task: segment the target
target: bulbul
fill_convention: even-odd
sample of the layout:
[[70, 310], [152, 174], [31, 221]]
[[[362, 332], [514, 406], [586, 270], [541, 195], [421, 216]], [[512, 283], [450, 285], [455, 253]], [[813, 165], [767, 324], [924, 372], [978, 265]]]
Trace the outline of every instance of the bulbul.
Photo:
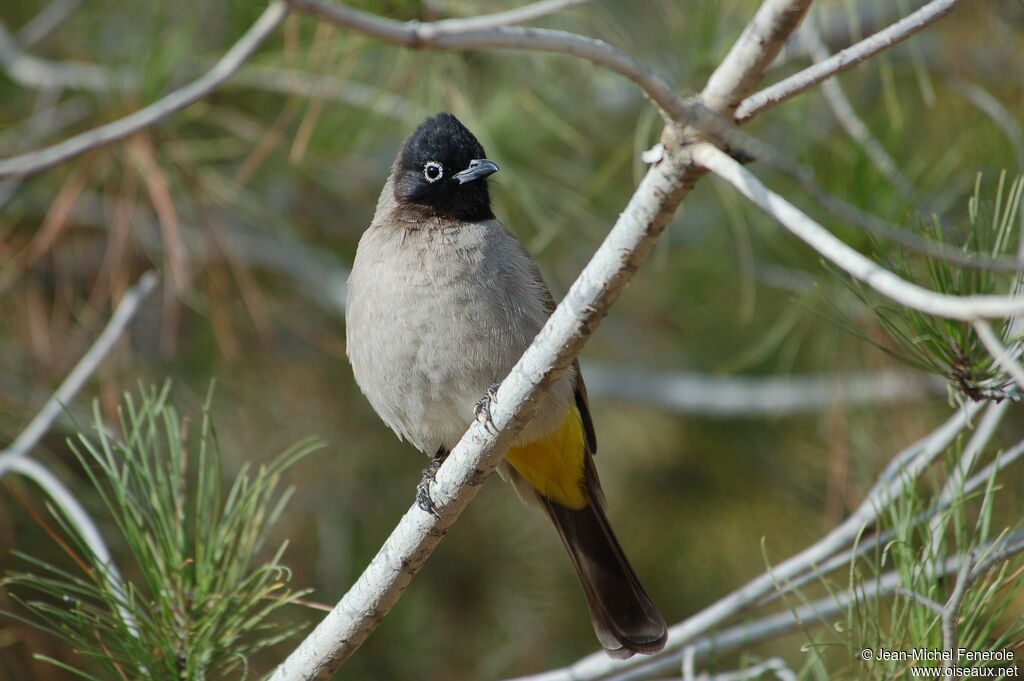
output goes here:
[[[405, 140], [378, 201], [373, 221], [360, 240], [348, 283], [346, 314], [347, 353], [358, 385], [382, 420], [403, 439], [440, 462], [461, 438], [474, 418], [474, 407], [492, 386], [503, 380], [549, 317], [555, 304], [537, 264], [521, 242], [494, 218], [486, 179], [498, 170], [473, 134], [450, 112], [427, 117]], [[592, 457], [597, 447], [586, 391], [577, 362], [558, 380], [497, 470], [526, 501], [540, 506], [554, 524], [582, 584], [597, 638], [610, 655], [622, 658], [662, 650], [667, 637], [665, 623], [638, 580], [613, 533], [603, 508], [604, 499]]]

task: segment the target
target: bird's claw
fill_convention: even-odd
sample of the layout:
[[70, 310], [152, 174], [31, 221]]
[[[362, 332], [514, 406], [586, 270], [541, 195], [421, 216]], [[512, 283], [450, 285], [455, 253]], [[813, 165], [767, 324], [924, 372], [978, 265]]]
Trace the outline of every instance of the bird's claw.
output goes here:
[[500, 385], [496, 383], [489, 386], [485, 395], [482, 399], [477, 402], [474, 408], [474, 415], [476, 420], [481, 423], [488, 432], [495, 432], [493, 425], [491, 411], [491, 404], [497, 402], [497, 391]]
[[416, 502], [420, 509], [435, 517], [438, 517], [438, 510], [431, 497], [430, 492], [431, 485], [435, 481], [437, 472], [443, 462], [447, 456], [448, 453], [443, 447], [436, 452], [430, 462], [423, 470], [421, 479], [416, 488]]

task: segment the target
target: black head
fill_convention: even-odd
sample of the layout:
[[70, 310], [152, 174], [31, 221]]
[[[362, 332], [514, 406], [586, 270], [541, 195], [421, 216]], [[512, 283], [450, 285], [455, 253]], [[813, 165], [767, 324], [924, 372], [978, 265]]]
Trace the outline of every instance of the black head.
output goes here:
[[493, 218], [486, 178], [498, 170], [497, 165], [486, 159], [484, 150], [476, 138], [454, 115], [444, 112], [428, 118], [419, 125], [403, 143], [394, 171], [394, 192], [396, 200], [401, 204], [416, 206], [428, 214], [465, 221], [475, 221]]

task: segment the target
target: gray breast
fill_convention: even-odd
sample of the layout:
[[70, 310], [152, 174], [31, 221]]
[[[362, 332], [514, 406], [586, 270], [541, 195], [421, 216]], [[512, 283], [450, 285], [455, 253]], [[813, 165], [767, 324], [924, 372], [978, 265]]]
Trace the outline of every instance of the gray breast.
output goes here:
[[[348, 353], [358, 384], [382, 419], [396, 432], [429, 455], [441, 446], [452, 448], [473, 418], [473, 407], [490, 385], [503, 379], [547, 319], [548, 293], [534, 261], [515, 237], [495, 221], [409, 229], [374, 224], [362, 237], [350, 277], [346, 316]], [[524, 434], [524, 441], [535, 439], [556, 425], [572, 399], [571, 376], [561, 380], [541, 415]]]

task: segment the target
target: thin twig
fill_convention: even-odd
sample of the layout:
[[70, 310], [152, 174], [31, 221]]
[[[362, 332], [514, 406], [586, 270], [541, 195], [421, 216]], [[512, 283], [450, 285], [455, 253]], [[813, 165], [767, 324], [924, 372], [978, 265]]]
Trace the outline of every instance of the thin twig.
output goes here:
[[986, 349], [1007, 374], [1009, 374], [1022, 390], [1024, 390], [1024, 367], [1017, 361], [1020, 351], [1020, 342], [1015, 342], [1015, 347], [1012, 351], [1006, 348], [993, 331], [989, 323], [983, 320], [977, 319], [972, 322], [973, 327]]
[[[831, 78], [821, 82], [822, 90], [829, 105], [838, 121], [855, 143], [859, 145], [878, 170], [906, 200], [912, 199], [916, 193], [913, 186], [899, 169], [896, 163], [877, 139], [873, 136], [865, 123], [860, 119], [836, 78]], [[817, 63], [827, 60], [830, 55], [818, 31], [813, 15], [803, 26], [800, 37], [810, 57]]]
[[885, 296], [916, 310], [941, 317], [970, 321], [981, 318], [1006, 317], [1024, 311], [1024, 297], [984, 295], [976, 296], [952, 296], [931, 291], [905, 280], [862, 255], [844, 243], [783, 198], [767, 189], [753, 174], [720, 150], [709, 144], [703, 143], [694, 146], [693, 154], [696, 161], [730, 183], [741, 193], [769, 214], [831, 262]]
[[124, 604], [125, 592], [122, 579], [102, 535], [89, 515], [63, 483], [42, 465], [27, 455], [51, 427], [56, 418], [77, 393], [87, 379], [92, 375], [120, 337], [142, 303], [155, 287], [159, 279], [155, 272], [147, 272], [124, 296], [112, 315], [107, 325], [86, 353], [15, 441], [0, 453], [0, 478], [9, 472], [19, 473], [35, 481], [47, 494], [78, 532], [82, 541], [92, 552], [98, 564], [103, 566], [103, 577], [119, 600], [118, 610], [126, 625], [134, 631], [134, 620]]
[[17, 34], [17, 40], [22, 48], [29, 48], [47, 36], [64, 22], [82, 4], [83, 0], [54, 0], [25, 24]]
[[447, 19], [435, 22], [402, 22], [382, 17], [327, 0], [288, 0], [289, 4], [297, 10], [397, 45], [413, 48], [447, 51], [462, 51], [476, 49], [519, 49], [568, 54], [600, 65], [624, 76], [639, 86], [671, 120], [682, 123], [689, 122], [697, 115], [693, 106], [681, 99], [670, 85], [645, 64], [622, 50], [600, 40], [568, 32], [548, 29], [512, 27], [505, 25], [521, 19], [519, 10], [468, 19]]
[[951, 668], [956, 657], [955, 653], [957, 647], [959, 610], [965, 596], [970, 583], [970, 577], [976, 562], [976, 553], [971, 551], [960, 567], [953, 591], [943, 608], [941, 618], [941, 628], [943, 644], [945, 654], [942, 667], [944, 674]]
[[125, 294], [112, 315], [110, 321], [90, 348], [15, 441], [0, 453], [0, 477], [12, 462], [27, 455], [50, 429], [53, 423], [108, 354], [144, 301], [156, 286], [160, 278], [153, 272], [147, 272], [139, 280], [136, 285]]
[[[671, 652], [697, 643], [699, 636], [759, 602], [762, 598], [817, 567], [855, 541], [899, 495], [908, 480], [915, 480], [971, 422], [980, 407], [977, 403], [970, 403], [962, 407], [941, 426], [894, 457], [864, 500], [848, 518], [816, 543], [772, 568], [694, 615], [670, 628], [668, 645], [663, 656], [653, 659], [635, 657], [624, 661], [609, 660], [603, 653], [592, 654], [566, 667], [533, 677], [526, 677], [533, 681], [576, 681], [615, 678], [619, 680], [647, 678], [656, 671], [663, 673], [676, 667], [680, 658]], [[789, 613], [776, 615], [771, 626], [789, 627]], [[709, 634], [711, 650], [720, 650], [721, 639]], [[739, 640], [737, 645], [748, 643], [742, 629], [734, 633]]]
[[943, 606], [931, 599], [923, 595], [908, 589], [902, 587], [898, 587], [895, 592], [932, 610], [936, 614], [941, 615], [943, 611]]
[[67, 61], [59, 62], [44, 60], [25, 53], [3, 23], [0, 21], [0, 64], [12, 80], [23, 86], [31, 88], [58, 89], [65, 88], [98, 92], [107, 92], [113, 89], [132, 86], [131, 75], [120, 71], [116, 72], [91, 64]]
[[[837, 593], [792, 609], [756, 618], [697, 638], [682, 648], [655, 658], [633, 658], [630, 662], [582, 668], [578, 664], [570, 667], [512, 679], [505, 681], [640, 681], [653, 678], [660, 678], [690, 661], [694, 664], [712, 656], [719, 656], [788, 634], [814, 623], [830, 626], [834, 617], [847, 611], [851, 605], [878, 599], [896, 591], [900, 583], [900, 576], [895, 570], [852, 589]], [[961, 559], [953, 555], [941, 563], [942, 574], [952, 573], [960, 567]]]
[[933, 0], [923, 7], [886, 28], [814, 65], [787, 78], [745, 99], [736, 110], [736, 120], [745, 121], [769, 108], [786, 100], [840, 72], [844, 71], [915, 34], [952, 11], [963, 0]]
[[701, 94], [701, 101], [711, 109], [730, 118], [742, 99], [749, 94], [761, 79], [765, 71], [778, 54], [788, 38], [796, 29], [810, 6], [810, 0], [765, 0], [732, 46], [729, 52], [712, 74]]
[[718, 375], [683, 372], [669, 372], [619, 367], [603, 364], [583, 363], [589, 393], [651, 404], [675, 412], [721, 418], [756, 418], [817, 412], [831, 408], [838, 402], [848, 405], [875, 404], [920, 400], [932, 395], [946, 394], [943, 384], [906, 371], [884, 370], [873, 373], [776, 376], [763, 377]]
[[274, 0], [260, 17], [228, 52], [208, 71], [196, 80], [149, 105], [121, 119], [75, 136], [46, 148], [7, 159], [0, 160], [0, 176], [20, 176], [41, 171], [93, 149], [124, 138], [167, 117], [193, 103], [213, 91], [233, 74], [277, 27], [287, 15], [288, 7], [282, 0]]
[[[965, 482], [973, 467], [995, 433], [1010, 403], [1006, 401], [1000, 403], [989, 403], [978, 426], [958, 457], [956, 465], [945, 482], [937, 500], [937, 505], [945, 508], [953, 505], [955, 499], [963, 499]], [[937, 556], [943, 554], [944, 535], [948, 520], [948, 515], [936, 514], [932, 519], [929, 525], [933, 555]]]

